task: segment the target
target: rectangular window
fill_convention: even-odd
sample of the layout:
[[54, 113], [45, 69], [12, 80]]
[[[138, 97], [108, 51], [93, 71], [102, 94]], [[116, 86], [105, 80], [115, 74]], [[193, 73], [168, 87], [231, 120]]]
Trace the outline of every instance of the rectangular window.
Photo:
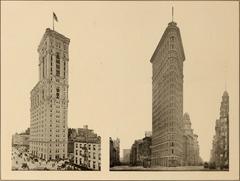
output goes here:
[[44, 75], [45, 69], [44, 71], [45, 66], [45, 62], [44, 57], [42, 59], [43, 63], [42, 67], [43, 67], [42, 71], [43, 70], [42, 72], [43, 76], [44, 79]]
[[58, 52], [57, 51], [56, 60], [56, 76], [60, 76], [60, 56]]
[[51, 76], [52, 74], [52, 54], [51, 56], [51, 60], [50, 71]]
[[64, 79], [66, 75], [66, 64], [64, 60]]
[[60, 76], [60, 70], [56, 70], [56, 76]]
[[60, 95], [60, 89], [58, 88], [56, 88], [56, 98], [59, 99]]

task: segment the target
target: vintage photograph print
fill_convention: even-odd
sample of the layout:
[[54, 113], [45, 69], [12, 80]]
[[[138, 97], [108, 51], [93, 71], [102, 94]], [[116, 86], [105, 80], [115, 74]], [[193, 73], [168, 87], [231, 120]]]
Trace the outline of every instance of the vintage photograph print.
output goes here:
[[239, 180], [239, 1], [1, 1], [1, 170], [0, 175], [3, 180], [145, 180]]

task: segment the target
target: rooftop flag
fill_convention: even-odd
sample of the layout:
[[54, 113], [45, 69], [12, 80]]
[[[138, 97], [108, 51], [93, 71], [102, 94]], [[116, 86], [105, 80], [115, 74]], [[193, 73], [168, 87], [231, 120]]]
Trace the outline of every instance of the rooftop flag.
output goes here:
[[53, 31], [54, 29], [54, 19], [57, 23], [58, 21], [58, 19], [55, 13], [53, 11]]
[[58, 19], [55, 13], [53, 11], [53, 16], [54, 20], [58, 22]]

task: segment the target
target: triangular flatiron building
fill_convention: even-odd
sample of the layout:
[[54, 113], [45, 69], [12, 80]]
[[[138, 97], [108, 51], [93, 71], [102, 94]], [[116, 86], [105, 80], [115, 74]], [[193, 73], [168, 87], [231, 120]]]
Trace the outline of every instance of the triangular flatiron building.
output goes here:
[[182, 128], [183, 108], [183, 64], [185, 57], [179, 28], [178, 28], [176, 23], [172, 21], [168, 25], [153, 55], [151, 59], [153, 76], [152, 77], [152, 145], [151, 149], [152, 151], [151, 162], [152, 166], [165, 166], [169, 167], [174, 166], [179, 166], [183, 164], [183, 132]]

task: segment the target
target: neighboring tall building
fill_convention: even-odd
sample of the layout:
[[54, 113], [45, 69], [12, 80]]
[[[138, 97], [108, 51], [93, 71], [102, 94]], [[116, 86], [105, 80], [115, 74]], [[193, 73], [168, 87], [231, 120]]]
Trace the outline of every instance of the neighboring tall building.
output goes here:
[[143, 165], [143, 160], [140, 159], [140, 144], [144, 141], [141, 139], [137, 139], [139, 140], [135, 140], [131, 147], [130, 158], [130, 165], [132, 166], [136, 166]]
[[200, 165], [201, 163], [200, 151], [198, 139], [198, 135], [194, 134], [193, 145], [193, 165]]
[[120, 163], [120, 139], [118, 138], [115, 140], [113, 140], [110, 136], [109, 140], [109, 144], [110, 158], [110, 167], [112, 167], [116, 165], [119, 165]]
[[176, 23], [172, 21], [168, 25], [150, 61], [152, 64], [152, 69], [153, 73], [152, 80], [152, 152], [151, 165], [170, 166], [179, 166], [183, 164], [183, 132], [182, 127], [183, 105], [183, 61], [185, 60], [185, 56], [184, 52], [181, 38], [180, 31]]
[[213, 163], [215, 163], [216, 167], [224, 168], [228, 168], [229, 166], [229, 96], [227, 92], [225, 91], [223, 94], [220, 109], [220, 118], [216, 120], [215, 130], [215, 134], [213, 138], [211, 154], [210, 162]]
[[191, 127], [191, 123], [190, 118], [188, 114], [189, 113], [185, 113], [183, 117], [183, 129], [184, 133], [183, 138], [183, 165], [187, 166], [188, 165], [193, 165], [193, 156], [194, 158], [193, 151], [194, 137], [193, 133], [193, 129]]
[[109, 139], [109, 146], [110, 158], [109, 163], [110, 167], [114, 167], [113, 166], [117, 164], [115, 163], [116, 161], [115, 162], [116, 158], [116, 150], [113, 145], [113, 141], [111, 137]]
[[188, 113], [185, 113], [183, 117], [183, 129], [184, 133], [183, 138], [183, 165], [188, 166], [197, 165], [201, 164], [200, 163], [199, 146], [197, 138], [199, 137], [197, 135], [193, 133], [193, 129], [191, 128], [191, 124], [190, 117]]
[[143, 139], [135, 140], [131, 148], [130, 155], [130, 165], [134, 166], [138, 166], [141, 165], [145, 167], [150, 167], [151, 155], [151, 151], [152, 137], [150, 133], [151, 132], [147, 132], [146, 131], [145, 136]]
[[63, 159], [67, 157], [68, 126], [67, 122], [68, 102], [68, 72], [69, 52], [68, 50], [70, 39], [55, 31], [47, 28], [38, 48], [39, 58], [39, 80], [35, 87], [31, 90], [31, 103], [30, 142], [30, 152], [36, 156], [46, 160], [57, 159], [61, 158]]
[[120, 163], [120, 139], [118, 138], [115, 139], [117, 140], [113, 140], [113, 145], [116, 150], [116, 164], [119, 165]]

